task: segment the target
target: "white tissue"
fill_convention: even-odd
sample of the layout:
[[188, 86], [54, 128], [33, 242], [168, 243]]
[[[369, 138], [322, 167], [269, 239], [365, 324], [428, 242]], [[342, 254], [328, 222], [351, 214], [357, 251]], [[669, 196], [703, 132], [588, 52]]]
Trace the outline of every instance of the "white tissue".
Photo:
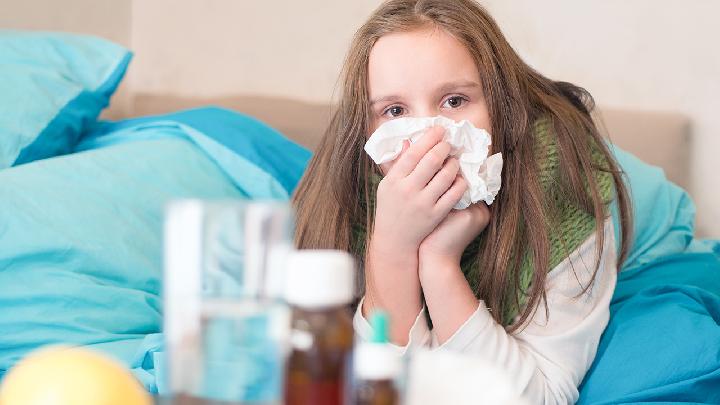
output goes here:
[[462, 177], [466, 180], [469, 186], [459, 202], [455, 205], [454, 209], [463, 209], [476, 202], [483, 201], [488, 205], [492, 204], [501, 186], [501, 175], [503, 162], [502, 155], [498, 153], [488, 156], [491, 139], [487, 131], [475, 127], [467, 120], [457, 122], [442, 116], [417, 118], [410, 117], [391, 120], [380, 126], [370, 137], [365, 146], [365, 150], [375, 163], [382, 164], [396, 159], [402, 151], [403, 141], [408, 140], [412, 143], [417, 142], [428, 128], [435, 126], [443, 126], [446, 130], [444, 140], [452, 146], [450, 155], [458, 158]]

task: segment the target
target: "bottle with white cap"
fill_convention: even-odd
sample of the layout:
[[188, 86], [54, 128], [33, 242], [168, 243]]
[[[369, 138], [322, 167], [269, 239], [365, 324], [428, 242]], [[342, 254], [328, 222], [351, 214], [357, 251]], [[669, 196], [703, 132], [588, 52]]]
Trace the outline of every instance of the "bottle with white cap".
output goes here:
[[373, 333], [369, 341], [359, 343], [355, 350], [354, 363], [354, 372], [355, 382], [354, 393], [355, 405], [395, 405], [399, 403], [399, 397], [396, 384], [402, 370], [402, 363], [400, 355], [389, 344], [388, 336], [389, 324], [387, 314], [381, 310], [372, 314], [370, 321]]
[[355, 265], [353, 259], [348, 253], [334, 250], [301, 250], [292, 253], [287, 262], [285, 297], [292, 310], [290, 342], [291, 350], [286, 364], [285, 405], [341, 405], [349, 402], [349, 371], [354, 334], [351, 316], [348, 307], [354, 296]]

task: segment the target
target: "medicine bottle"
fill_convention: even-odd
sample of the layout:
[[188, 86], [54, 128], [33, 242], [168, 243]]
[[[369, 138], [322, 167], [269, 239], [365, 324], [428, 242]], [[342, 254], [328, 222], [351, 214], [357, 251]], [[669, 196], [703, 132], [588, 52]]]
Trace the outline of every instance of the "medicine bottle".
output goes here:
[[291, 254], [287, 262], [285, 295], [287, 303], [291, 306], [290, 352], [286, 364], [285, 387], [285, 405], [339, 405], [349, 403], [350, 393], [348, 382], [354, 334], [352, 322], [348, 307], [353, 298], [355, 271], [353, 258], [346, 252], [331, 250], [300, 250]]

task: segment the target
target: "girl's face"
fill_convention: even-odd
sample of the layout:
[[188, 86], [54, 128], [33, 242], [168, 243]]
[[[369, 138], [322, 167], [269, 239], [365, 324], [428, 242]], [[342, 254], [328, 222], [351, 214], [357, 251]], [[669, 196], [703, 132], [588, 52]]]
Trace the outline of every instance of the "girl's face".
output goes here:
[[458, 121], [465, 119], [471, 122], [474, 126], [490, 131], [490, 121], [478, 71], [470, 53], [460, 42], [442, 29], [432, 28], [425, 28], [420, 30], [394, 33], [383, 36], [376, 42], [371, 51], [369, 61], [369, 91], [374, 130], [388, 120], [401, 117], [431, 117], [439, 115]]

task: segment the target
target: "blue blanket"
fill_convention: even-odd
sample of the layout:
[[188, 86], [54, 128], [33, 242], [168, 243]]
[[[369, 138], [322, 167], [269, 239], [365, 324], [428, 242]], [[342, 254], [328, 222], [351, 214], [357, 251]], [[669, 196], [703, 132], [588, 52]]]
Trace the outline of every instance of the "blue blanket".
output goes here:
[[117, 122], [99, 122], [83, 139], [73, 154], [29, 163], [0, 171], [0, 262], [0, 363], [0, 377], [27, 353], [43, 345], [66, 344], [90, 347], [107, 353], [132, 369], [149, 391], [157, 392], [163, 369], [161, 328], [162, 324], [162, 228], [164, 208], [169, 201], [183, 198], [218, 199], [287, 199], [301, 176], [310, 153], [267, 126], [249, 117], [218, 108], [205, 108], [170, 115]]
[[715, 253], [682, 253], [663, 257], [643, 266], [621, 273], [611, 305], [611, 318], [599, 344], [596, 360], [589, 371], [581, 387], [579, 404], [602, 404], [662, 402], [720, 403], [720, 260]]
[[[245, 199], [274, 199], [287, 200], [299, 181], [310, 156], [309, 152], [266, 125], [250, 117], [220, 108], [207, 107], [158, 116], [131, 119], [118, 122], [99, 122], [76, 147], [77, 152], [99, 149], [127, 143], [164, 139], [183, 139], [192, 143], [216, 163], [237, 188], [243, 192]], [[123, 358], [136, 376], [150, 392], [164, 394], [168, 392], [164, 385], [167, 380], [165, 373], [167, 361], [164, 350], [164, 339], [158, 324], [157, 333], [148, 334], [142, 338], [122, 347], [114, 343], [98, 345], [94, 347], [116, 356], [118, 351], [131, 347]]]
[[[594, 404], [691, 402], [696, 403], [720, 403], [720, 245], [718, 241], [694, 239], [695, 206], [687, 192], [666, 179], [661, 169], [644, 163], [632, 155], [615, 147], [611, 147], [625, 173], [625, 179], [631, 192], [634, 222], [632, 247], [620, 273], [610, 309], [610, 321], [601, 339], [595, 360], [580, 387], [579, 404]], [[617, 209], [613, 207], [614, 228], [619, 231]]]

